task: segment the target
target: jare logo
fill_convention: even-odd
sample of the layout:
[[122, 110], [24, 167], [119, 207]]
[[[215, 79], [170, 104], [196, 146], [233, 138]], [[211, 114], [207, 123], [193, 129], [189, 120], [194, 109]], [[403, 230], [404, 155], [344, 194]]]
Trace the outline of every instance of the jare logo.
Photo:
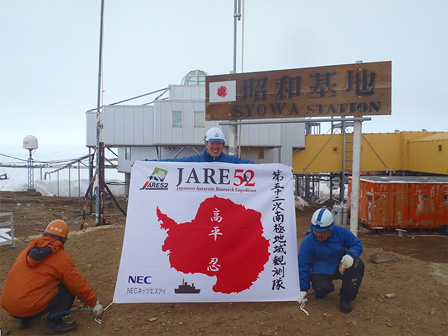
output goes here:
[[223, 185], [232, 185], [236, 187], [255, 187], [255, 172], [250, 169], [245, 170], [241, 169], [235, 169], [233, 172], [229, 169], [221, 169], [206, 168], [198, 169], [192, 168], [190, 169], [178, 168], [178, 181], [176, 186], [178, 187], [182, 184], [192, 184]]
[[156, 167], [153, 172], [149, 177], [148, 175], [148, 179], [144, 184], [139, 190], [168, 190], [168, 183], [165, 183], [164, 181], [168, 173], [168, 171], [167, 170]]

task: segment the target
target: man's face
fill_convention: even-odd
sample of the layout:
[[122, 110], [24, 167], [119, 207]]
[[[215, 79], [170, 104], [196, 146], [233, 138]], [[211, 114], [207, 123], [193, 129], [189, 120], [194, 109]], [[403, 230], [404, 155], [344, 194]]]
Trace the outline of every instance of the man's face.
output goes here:
[[209, 154], [216, 158], [222, 154], [224, 147], [224, 143], [220, 142], [213, 142], [209, 141], [208, 143], [207, 141], [207, 147], [206, 147]]
[[329, 238], [330, 230], [324, 231], [317, 231], [313, 230], [313, 233], [316, 238], [320, 241], [324, 241]]

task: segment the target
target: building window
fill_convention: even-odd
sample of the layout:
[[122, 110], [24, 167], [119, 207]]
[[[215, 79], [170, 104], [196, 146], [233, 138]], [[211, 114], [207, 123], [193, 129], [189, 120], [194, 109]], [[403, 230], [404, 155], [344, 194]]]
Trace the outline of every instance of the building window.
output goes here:
[[205, 127], [205, 116], [203, 111], [195, 111], [194, 114], [194, 127], [200, 128]]
[[438, 145], [438, 151], [441, 152], [442, 152], [442, 145]]
[[182, 111], [172, 111], [172, 127], [182, 127]]
[[131, 160], [131, 149], [130, 147], [126, 147], [125, 150], [125, 160]]

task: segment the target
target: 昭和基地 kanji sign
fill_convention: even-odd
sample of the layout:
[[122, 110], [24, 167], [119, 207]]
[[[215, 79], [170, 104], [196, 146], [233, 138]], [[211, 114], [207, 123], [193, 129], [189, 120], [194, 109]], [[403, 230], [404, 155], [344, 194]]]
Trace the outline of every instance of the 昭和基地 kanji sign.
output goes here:
[[206, 120], [232, 120], [315, 117], [350, 116], [391, 115], [391, 61], [385, 62], [363, 63], [309, 68], [210, 76], [206, 76]]

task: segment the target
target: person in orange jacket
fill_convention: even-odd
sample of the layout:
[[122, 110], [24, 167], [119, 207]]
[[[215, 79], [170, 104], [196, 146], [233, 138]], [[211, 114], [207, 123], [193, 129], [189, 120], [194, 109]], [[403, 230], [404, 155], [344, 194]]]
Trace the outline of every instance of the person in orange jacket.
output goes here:
[[20, 329], [29, 328], [31, 320], [44, 315], [48, 313], [45, 325], [46, 331], [51, 333], [72, 330], [77, 327], [76, 321], [66, 322], [61, 318], [69, 314], [75, 298], [79, 298], [84, 304], [93, 309], [95, 316], [100, 319], [104, 309], [98, 300], [97, 295], [77, 269], [71, 257], [64, 249], [64, 244], [68, 237], [69, 230], [67, 224], [61, 220], [54, 220], [47, 225], [43, 237], [32, 240], [27, 248], [20, 253], [9, 272], [1, 293], [0, 304], [10, 315], [16, 318]]

